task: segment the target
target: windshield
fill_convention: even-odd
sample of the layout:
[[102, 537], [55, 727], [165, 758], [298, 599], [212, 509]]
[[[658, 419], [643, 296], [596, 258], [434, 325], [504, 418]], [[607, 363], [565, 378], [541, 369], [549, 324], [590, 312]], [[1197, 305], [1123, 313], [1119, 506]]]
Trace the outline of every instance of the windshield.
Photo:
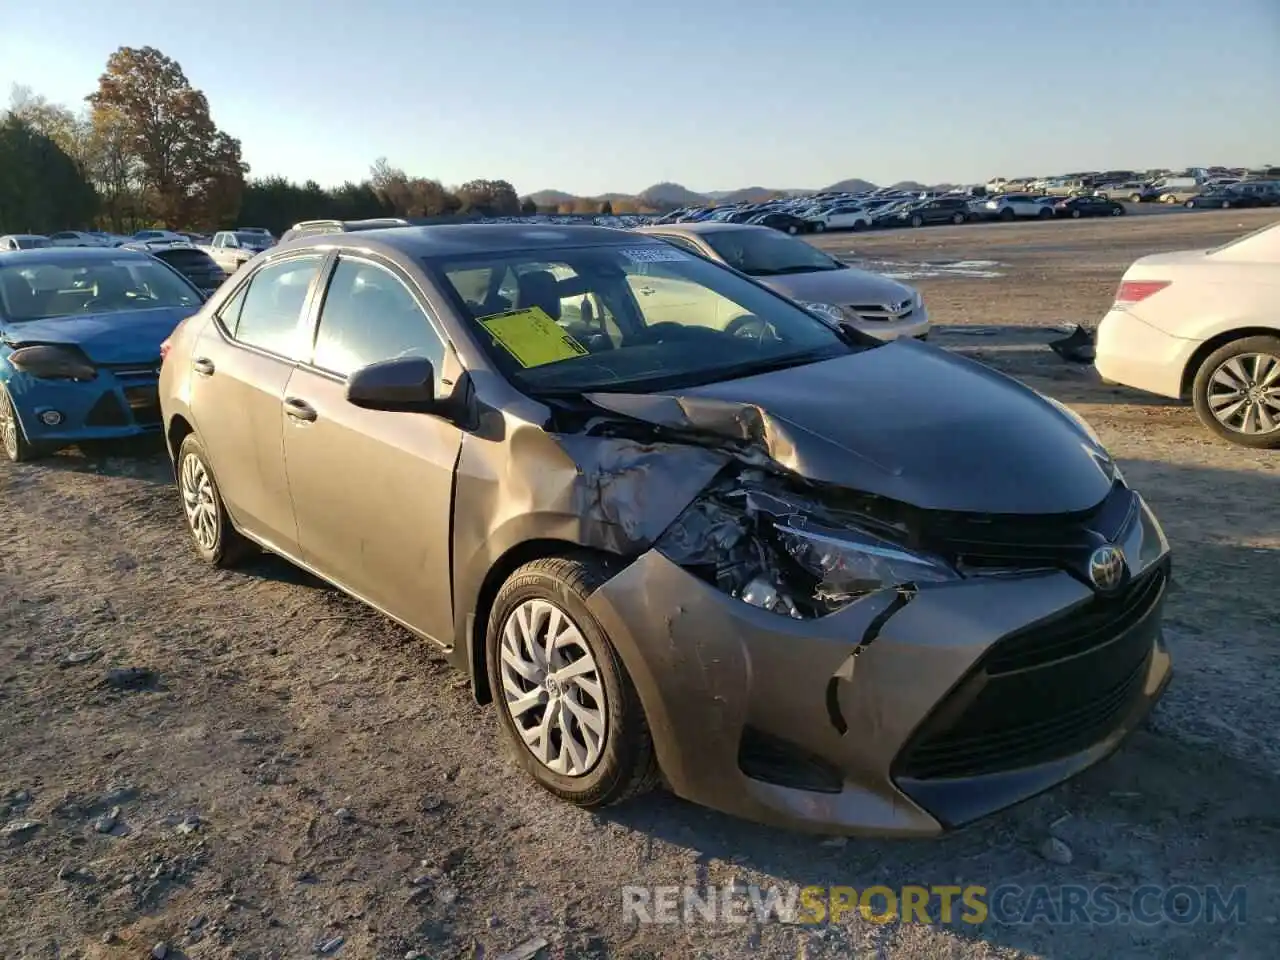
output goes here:
[[843, 264], [807, 243], [786, 234], [767, 229], [714, 231], [703, 234], [702, 238], [727, 264], [748, 275], [761, 277], [839, 269], [843, 268]]
[[10, 322], [19, 322], [91, 314], [113, 313], [146, 309], [197, 306], [202, 302], [199, 293], [170, 268], [158, 262], [144, 259], [91, 259], [78, 262], [61, 258], [55, 262], [14, 264], [0, 267], [0, 315]]
[[630, 247], [604, 246], [430, 260], [427, 265], [462, 315], [471, 318], [493, 361], [513, 383], [530, 394], [669, 389], [725, 380], [848, 353], [854, 348], [827, 324], [801, 308], [718, 265], [666, 244]]
[[234, 235], [238, 242], [243, 246], [258, 249], [266, 249], [272, 245], [270, 237], [258, 232], [244, 231], [246, 232], [235, 232]]

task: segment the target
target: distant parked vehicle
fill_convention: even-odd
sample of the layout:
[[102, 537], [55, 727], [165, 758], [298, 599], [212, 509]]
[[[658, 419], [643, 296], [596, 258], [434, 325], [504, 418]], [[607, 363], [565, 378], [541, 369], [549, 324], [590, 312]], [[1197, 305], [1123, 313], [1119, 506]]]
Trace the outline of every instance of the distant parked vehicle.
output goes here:
[[1008, 221], [1033, 218], [1050, 219], [1054, 217], [1053, 203], [1059, 198], [1022, 194], [1006, 194], [987, 201], [982, 205], [987, 217]]
[[187, 237], [180, 233], [174, 231], [159, 229], [149, 229], [136, 232], [130, 239], [135, 242], [151, 242], [160, 241], [164, 242], [189, 243]]
[[48, 236], [52, 247], [101, 247], [110, 245], [98, 235], [90, 232], [78, 231], [62, 231]]
[[1100, 324], [1095, 349], [1095, 368], [1104, 379], [1154, 394], [1191, 401], [1200, 420], [1215, 434], [1241, 446], [1266, 449], [1280, 448], [1280, 312], [1276, 311], [1280, 281], [1280, 223], [1275, 223], [1211, 250], [1190, 250], [1146, 256], [1135, 261], [1122, 278], [1113, 305]]
[[1183, 205], [1190, 209], [1204, 208], [1215, 209], [1248, 208], [1270, 206], [1275, 205], [1276, 200], [1271, 200], [1260, 194], [1253, 194], [1226, 187], [1222, 188], [1206, 190], [1185, 200]]
[[966, 222], [969, 218], [969, 201], [963, 197], [941, 197], [910, 206], [893, 214], [884, 221], [884, 225], [898, 225], [918, 227], [934, 224], [949, 223], [958, 225]]
[[851, 230], [856, 231], [868, 228], [873, 224], [871, 214], [860, 204], [841, 204], [815, 214], [810, 219], [814, 232], [822, 232], [828, 230]]
[[1097, 196], [1078, 196], [1059, 201], [1053, 205], [1054, 216], [1075, 218], [1103, 216], [1123, 216], [1126, 212], [1125, 207], [1119, 202]]
[[207, 247], [202, 248], [217, 264], [224, 271], [229, 274], [233, 273], [258, 254], [274, 245], [270, 235], [257, 231], [220, 231], [214, 235], [212, 243]]
[[1094, 189], [1094, 195], [1103, 199], [1124, 198], [1134, 202], [1141, 202], [1149, 186], [1145, 181], [1137, 180], [1098, 183]]
[[147, 250], [151, 255], [163, 261], [183, 275], [203, 293], [207, 295], [218, 289], [227, 277], [226, 273], [210, 255], [198, 248], [170, 245]]
[[759, 214], [746, 222], [751, 225], [766, 226], [792, 235], [813, 230], [812, 222], [788, 213], [776, 211]]
[[52, 243], [48, 237], [42, 235], [26, 234], [13, 234], [0, 236], [0, 252], [45, 248], [51, 247]]

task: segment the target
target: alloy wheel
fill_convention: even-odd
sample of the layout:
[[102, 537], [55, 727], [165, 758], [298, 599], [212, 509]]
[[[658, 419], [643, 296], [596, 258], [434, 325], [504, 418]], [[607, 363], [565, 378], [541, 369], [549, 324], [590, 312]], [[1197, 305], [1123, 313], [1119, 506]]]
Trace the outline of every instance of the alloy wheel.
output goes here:
[[1274, 433], [1280, 430], [1280, 357], [1262, 353], [1245, 353], [1228, 358], [1214, 371], [1209, 380], [1207, 402], [1213, 417], [1230, 432], [1256, 437]]
[[522, 742], [537, 761], [552, 772], [569, 778], [587, 775], [599, 760], [608, 735], [606, 697], [598, 666], [577, 625], [553, 602], [540, 598], [523, 601], [511, 612], [502, 628], [499, 669], [505, 707]]
[[0, 441], [3, 445], [4, 452], [10, 460], [18, 460], [20, 448], [19, 427], [11, 402], [6, 394], [0, 394]]
[[216, 548], [220, 523], [217, 504], [212, 483], [206, 467], [199, 456], [190, 453], [183, 459], [180, 474], [180, 483], [184, 512], [193, 537], [202, 549], [210, 552]]

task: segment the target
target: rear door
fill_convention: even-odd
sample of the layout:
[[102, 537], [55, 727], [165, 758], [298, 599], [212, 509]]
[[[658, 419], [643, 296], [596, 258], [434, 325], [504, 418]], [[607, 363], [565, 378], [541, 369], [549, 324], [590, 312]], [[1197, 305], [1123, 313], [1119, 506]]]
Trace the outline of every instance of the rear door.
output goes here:
[[252, 274], [221, 307], [214, 322], [206, 325], [190, 353], [193, 370], [191, 407], [197, 433], [208, 454], [218, 484], [228, 508], [240, 527], [282, 553], [298, 556], [297, 531], [285, 473], [283, 394], [295, 365], [307, 346], [300, 325], [316, 288], [324, 255], [314, 251], [266, 263]]
[[315, 339], [307, 360], [292, 372], [284, 398], [284, 450], [303, 561], [326, 577], [414, 629], [447, 646], [452, 638], [450, 539], [454, 471], [461, 445], [462, 431], [450, 422], [426, 414], [374, 411], [354, 406], [344, 398], [348, 375], [369, 364], [405, 356], [429, 358], [437, 373], [437, 391], [448, 392], [454, 385], [444, 338], [416, 283], [391, 264], [344, 252], [337, 259], [320, 303]]

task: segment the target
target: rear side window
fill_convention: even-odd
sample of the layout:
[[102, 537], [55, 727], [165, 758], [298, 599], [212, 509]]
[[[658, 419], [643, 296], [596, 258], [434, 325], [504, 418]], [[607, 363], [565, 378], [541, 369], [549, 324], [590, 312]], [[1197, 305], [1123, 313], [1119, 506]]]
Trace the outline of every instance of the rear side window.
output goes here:
[[299, 319], [311, 284], [318, 272], [322, 257], [306, 256], [270, 264], [257, 271], [249, 281], [247, 288], [242, 288], [220, 312], [219, 317], [230, 334], [239, 342], [290, 358], [298, 358], [300, 342], [298, 336]]
[[383, 267], [358, 259], [340, 258], [334, 271], [322, 306], [312, 362], [318, 368], [344, 377], [369, 364], [404, 357], [420, 357], [430, 360], [438, 375], [444, 360], [444, 345], [418, 301], [400, 278]]

